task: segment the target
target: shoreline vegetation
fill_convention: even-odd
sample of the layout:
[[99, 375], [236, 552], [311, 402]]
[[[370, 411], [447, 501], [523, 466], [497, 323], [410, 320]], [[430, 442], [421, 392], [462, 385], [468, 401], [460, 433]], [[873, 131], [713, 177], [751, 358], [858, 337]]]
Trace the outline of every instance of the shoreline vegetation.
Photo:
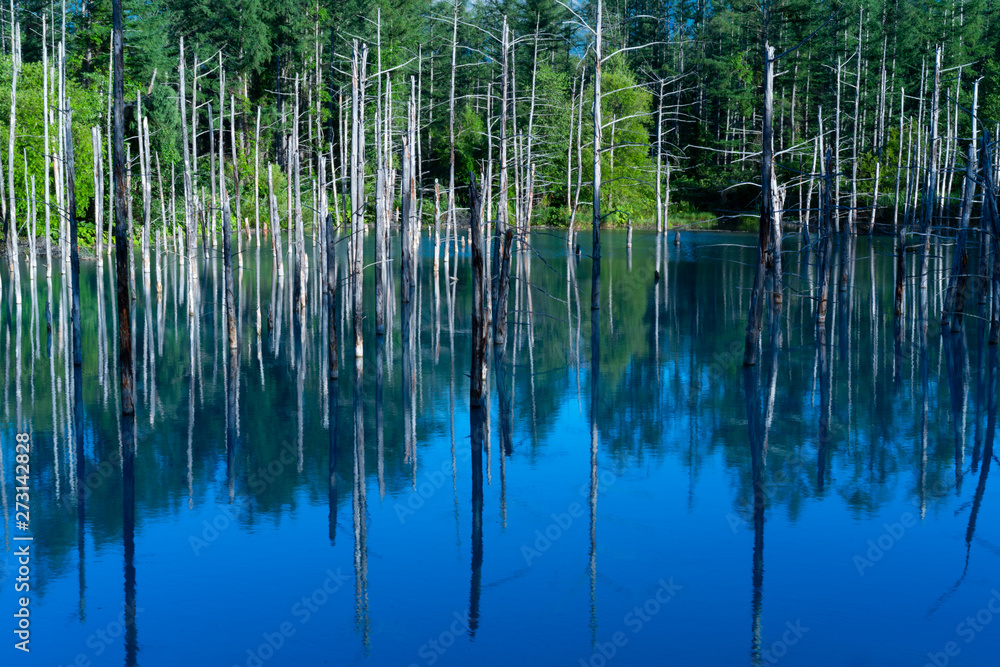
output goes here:
[[[682, 217], [680, 221], [669, 221], [664, 233], [683, 232], [720, 232], [751, 233], [756, 231], [756, 216], [714, 216], [707, 214], [703, 216]], [[629, 225], [625, 223], [603, 223], [600, 230], [626, 232], [630, 225], [635, 231], [656, 232], [656, 220], [646, 220]], [[45, 257], [45, 247], [38, 243], [32, 244], [27, 238], [18, 241], [21, 256], [33, 251], [37, 257]], [[568, 231], [568, 224], [539, 224], [532, 224], [532, 229], [542, 229], [550, 231]], [[98, 244], [94, 236], [79, 239], [79, 248], [96, 251]], [[432, 234], [434, 229], [433, 221], [425, 221], [420, 227], [420, 233]], [[467, 227], [468, 214], [458, 210], [456, 217], [461, 228]], [[576, 231], [592, 231], [592, 224], [588, 221], [577, 224]], [[50, 252], [53, 257], [59, 257], [60, 247], [55, 236]], [[244, 241], [254, 238], [254, 229], [247, 229], [242, 232]], [[261, 243], [269, 243], [269, 232], [266, 228], [261, 230]], [[113, 245], [113, 239], [109, 240], [106, 233], [101, 245], [106, 249]], [[142, 239], [141, 234], [133, 239], [133, 246], [141, 247]], [[0, 248], [0, 257], [6, 256], [9, 248], [3, 244]], [[399, 231], [402, 226], [391, 222], [388, 229]], [[312, 235], [313, 231], [312, 226], [307, 224], [303, 228], [307, 234]], [[282, 228], [282, 234], [287, 237], [289, 231]], [[85, 259], [93, 259], [97, 254], [92, 254]], [[786, 224], [787, 229], [795, 229], [792, 225]]]

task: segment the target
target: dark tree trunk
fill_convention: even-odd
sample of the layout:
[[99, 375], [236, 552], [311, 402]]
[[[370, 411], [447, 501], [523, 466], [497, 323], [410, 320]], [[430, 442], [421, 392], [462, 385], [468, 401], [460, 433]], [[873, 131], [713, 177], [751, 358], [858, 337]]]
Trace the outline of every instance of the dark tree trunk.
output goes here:
[[759, 352], [765, 291], [764, 286], [769, 264], [769, 255], [772, 250], [771, 232], [774, 225], [774, 194], [773, 164], [774, 160], [773, 147], [773, 83], [774, 49], [765, 43], [763, 54], [764, 76], [763, 141], [761, 169], [762, 202], [759, 223], [758, 256], [757, 264], [746, 333], [743, 366], [755, 366]]
[[498, 293], [495, 316], [494, 339], [494, 345], [502, 347], [505, 345], [507, 328], [508, 294], [509, 288], [513, 230], [508, 228], [504, 235], [499, 263]]
[[128, 257], [130, 250], [130, 241], [127, 236], [125, 173], [124, 134], [124, 77], [123, 24], [121, 0], [112, 0], [113, 26], [112, 38], [113, 42], [113, 171], [115, 200], [116, 286], [119, 332], [119, 358], [122, 414], [134, 415], [134, 395], [131, 338], [131, 308], [128, 279]]
[[483, 235], [479, 217], [480, 203], [480, 195], [476, 186], [475, 175], [470, 173], [470, 233], [472, 248], [472, 263], [474, 287], [473, 296], [472, 329], [472, 360], [470, 380], [470, 406], [475, 408], [484, 406], [488, 379], [487, 351], [488, 333], [485, 317], [486, 289], [485, 280], [484, 247]]

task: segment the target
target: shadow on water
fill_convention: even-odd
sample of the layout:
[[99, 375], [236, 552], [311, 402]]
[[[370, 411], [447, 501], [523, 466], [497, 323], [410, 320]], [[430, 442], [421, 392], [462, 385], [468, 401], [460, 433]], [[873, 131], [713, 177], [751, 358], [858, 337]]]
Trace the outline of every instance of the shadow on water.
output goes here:
[[227, 371], [228, 375], [227, 396], [226, 438], [227, 468], [227, 486], [230, 505], [235, 502], [236, 458], [236, 452], [238, 444], [239, 422], [239, 409], [238, 405], [240, 370], [240, 353], [238, 347], [229, 350]]
[[590, 484], [588, 500], [590, 528], [589, 561], [588, 569], [590, 588], [590, 615], [591, 643], [596, 645], [598, 628], [597, 593], [597, 510], [598, 488], [598, 460], [599, 438], [598, 417], [600, 406], [601, 387], [600, 376], [601, 365], [600, 311], [591, 309], [591, 323], [590, 416]]
[[996, 429], [998, 350], [996, 345], [990, 345], [988, 355], [988, 382], [989, 390], [986, 435], [981, 468], [965, 535], [966, 553], [964, 576], [968, 568], [971, 547], [975, 534], [977, 520], [979, 516], [986, 487], [986, 483], [993, 458], [995, 431]]
[[[751, 643], [751, 665], [763, 665], [762, 637], [765, 505], [766, 501], [764, 490], [767, 459], [767, 444], [773, 412], [775, 384], [778, 357], [777, 332], [771, 338], [771, 342], [766, 358], [768, 365], [768, 375], [767, 388], [760, 384], [760, 365], [742, 368], [743, 384], [749, 440], [749, 453], [753, 503], [752, 519], [754, 535], [752, 565]], [[766, 406], [762, 399], [766, 390]]]
[[83, 397], [82, 387], [83, 383], [81, 366], [74, 366], [74, 417], [76, 496], [77, 512], [78, 583], [79, 595], [79, 619], [81, 623], [86, 622], [86, 567], [85, 546], [86, 542], [85, 527], [86, 471], [86, 458], [84, 450]]
[[484, 439], [486, 431], [487, 417], [484, 409], [480, 407], [470, 409], [471, 459], [471, 471], [472, 493], [471, 499], [472, 521], [471, 572], [468, 620], [468, 631], [470, 638], [474, 639], [479, 626], [483, 560], [484, 556], [483, 531], [483, 511], [484, 497], [483, 492], [484, 474], [483, 465]]
[[121, 415], [121, 435], [123, 498], [124, 587], [125, 599], [124, 616], [125, 634], [125, 659], [126, 667], [133, 667], [138, 664], [138, 638], [136, 621], [137, 607], [135, 554], [136, 485], [135, 481], [136, 430], [135, 415]]
[[331, 546], [335, 546], [337, 524], [339, 485], [339, 480], [337, 472], [338, 456], [338, 431], [340, 406], [339, 395], [339, 379], [328, 378], [328, 388], [327, 399], [329, 412], [328, 445], [328, 502], [329, 506], [328, 521], [328, 534]]
[[366, 653], [371, 650], [368, 589], [367, 504], [367, 490], [365, 480], [365, 453], [363, 363], [362, 358], [356, 358], [354, 366], [353, 395], [353, 430], [354, 434], [353, 501], [355, 591], [355, 627], [362, 639], [363, 646]]
[[[977, 523], [986, 489], [986, 484], [993, 457], [994, 441], [996, 428], [998, 353], [997, 345], [984, 345], [986, 336], [980, 336], [980, 366], [986, 366], [985, 372], [987, 392], [985, 399], [986, 422], [985, 439], [982, 455], [982, 466], [979, 470], [978, 482], [974, 493], [964, 538], [965, 544], [965, 556], [962, 571], [957, 581], [940, 596], [928, 611], [928, 617], [932, 615], [953, 596], [964, 581], [968, 573]], [[956, 486], [960, 485], [962, 472], [959, 460], [964, 460], [962, 453], [964, 436], [961, 444], [956, 440], [955, 453], [955, 464]], [[964, 354], [964, 339], [955, 335], [952, 340], [944, 340], [945, 345], [962, 348], [949, 354]], [[952, 379], [952, 393], [962, 390]], [[985, 333], [985, 322], [981, 322], [981, 333]], [[958, 422], [959, 416], [955, 415], [957, 432], [959, 429]], [[978, 453], [979, 445], [977, 441], [974, 456]], [[949, 375], [954, 364], [949, 365]], [[975, 461], [971, 469], [975, 473]]]
[[376, 336], [375, 404], [376, 412], [376, 437], [378, 465], [377, 473], [380, 499], [385, 497], [385, 433], [384, 400], [385, 348], [385, 336]]
[[402, 391], [404, 455], [404, 464], [409, 464], [412, 474], [412, 484], [415, 489], [418, 463], [417, 458], [415, 423], [416, 417], [415, 410], [416, 384], [415, 361], [415, 328], [413, 320], [413, 306], [408, 300], [402, 303], [401, 335], [402, 339]]

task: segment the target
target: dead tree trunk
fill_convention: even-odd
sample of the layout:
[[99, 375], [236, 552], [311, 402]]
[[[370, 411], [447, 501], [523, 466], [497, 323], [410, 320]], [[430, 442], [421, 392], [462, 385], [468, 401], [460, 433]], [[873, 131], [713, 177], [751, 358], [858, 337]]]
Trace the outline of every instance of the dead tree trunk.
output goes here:
[[339, 376], [339, 358], [337, 332], [337, 310], [336, 306], [337, 284], [336, 249], [336, 243], [333, 216], [327, 215], [324, 221], [327, 227], [326, 240], [326, 261], [327, 279], [326, 283], [327, 291], [327, 329], [328, 371], [329, 379], [336, 380]]
[[377, 136], [383, 129], [383, 119], [382, 78], [381, 65], [379, 61], [378, 70], [379, 90], [375, 108], [376, 152], [375, 232], [375, 329], [376, 335], [384, 335], [385, 329], [386, 301], [385, 293], [386, 287], [383, 283], [383, 275], [381, 268], [386, 259], [383, 241], [386, 225], [389, 219], [387, 207], [391, 205], [385, 196], [386, 190], [386, 157], [384, 147], [384, 141]]
[[[501, 41], [502, 57], [499, 141], [499, 187], [497, 211], [496, 237], [487, 240], [491, 245], [491, 260], [487, 273], [490, 285], [490, 313], [498, 313], [499, 277], [499, 248], [497, 242], [499, 238], [509, 227], [508, 205], [509, 185], [508, 157], [509, 153], [508, 118], [508, 97], [510, 90], [510, 68], [509, 57], [510, 43], [509, 26], [505, 15], [502, 28]], [[492, 323], [494, 338], [497, 334], [496, 330], [498, 318], [493, 317]]]
[[96, 248], [96, 261], [99, 266], [103, 264], [104, 245], [103, 240], [103, 177], [101, 173], [101, 166], [103, 162], [101, 158], [101, 149], [102, 145], [99, 128], [95, 126], [92, 130], [92, 144], [94, 191], [95, 228]]
[[472, 333], [472, 354], [470, 380], [470, 407], [481, 407], [485, 404], [488, 379], [487, 346], [489, 334], [485, 315], [486, 301], [486, 288], [484, 250], [484, 243], [479, 215], [480, 196], [476, 184], [474, 174], [470, 174], [470, 231], [472, 250], [473, 292]]
[[[573, 145], [574, 115], [574, 110], [577, 100], [575, 92], [576, 86], [574, 81], [571, 90], [569, 113], [569, 129], [567, 139], [566, 187], [566, 197], [567, 215], [571, 217], [573, 208], [572, 193], [572, 167]], [[492, 140], [489, 144], [490, 149], [488, 163], [492, 161]], [[488, 105], [487, 117], [492, 119]], [[486, 100], [489, 102], [491, 97], [489, 92]]]
[[[48, 50], [45, 45], [47, 28], [43, 12], [42, 52], [43, 58], [43, 74], [42, 78], [43, 86], [43, 136], [44, 170], [43, 185], [45, 212], [45, 232], [46, 272], [47, 278], [51, 278], [51, 266], [52, 262], [51, 245], [51, 228], [50, 211], [51, 207], [50, 192], [51, 159], [49, 135], [49, 102], [48, 95], [49, 79]], [[100, 152], [95, 152], [95, 161], [100, 162]], [[108, 241], [110, 246], [110, 235]]]
[[577, 131], [576, 138], [577, 172], [575, 192], [570, 216], [569, 227], [567, 238], [567, 242], [571, 255], [575, 250], [574, 246], [575, 232], [575, 223], [581, 195], [583, 178], [583, 152], [582, 133], [583, 105], [585, 82], [585, 72], [581, 77], [580, 95], [577, 107]]
[[407, 130], [403, 137], [402, 144], [402, 165], [400, 202], [401, 206], [400, 220], [401, 278], [401, 302], [405, 304], [410, 303], [414, 286], [412, 280], [411, 266], [413, 262], [413, 256], [411, 208], [411, 192], [412, 188], [411, 157], [413, 150], [411, 143], [409, 104], [408, 103], [407, 122]]
[[114, 110], [113, 127], [113, 172], [115, 196], [116, 275], [119, 334], [119, 359], [122, 414], [134, 415], [134, 396], [131, 339], [131, 305], [128, 280], [128, 259], [130, 244], [127, 235], [126, 210], [124, 130], [124, 81], [123, 22], [121, 0], [112, 0], [113, 28], [112, 32], [114, 81], [113, 90], [113, 106]]
[[905, 96], [905, 90], [901, 88], [900, 99], [900, 119], [897, 158], [897, 164], [894, 203], [893, 222], [894, 232], [899, 224], [899, 210], [900, 184], [902, 173], [903, 135], [903, 127], [904, 119], [903, 112]]
[[601, 255], [600, 235], [601, 215], [601, 159], [602, 137], [602, 95], [601, 91], [602, 77], [601, 70], [603, 54], [602, 45], [602, 19], [603, 5], [602, 0], [597, 1], [595, 49], [593, 111], [593, 180], [592, 259], [593, 263], [591, 305], [591, 310], [599, 310]]
[[257, 246], [259, 247], [261, 242], [260, 211], [259, 200], [260, 191], [259, 178], [259, 157], [260, 135], [261, 109], [258, 105], [256, 120], [256, 125], [254, 151], [254, 187], [253, 204], [255, 215], [255, 230]]
[[401, 279], [403, 303], [410, 303], [416, 286], [416, 266], [414, 256], [419, 229], [417, 215], [417, 202], [416, 198], [417, 180], [416, 146], [417, 136], [417, 118], [415, 80], [411, 76], [411, 94], [407, 109], [407, 129], [403, 146], [403, 176], [401, 196], [402, 211], [401, 216], [403, 231], [401, 235], [402, 254], [402, 275]]
[[663, 198], [662, 193], [663, 140], [662, 136], [663, 120], [663, 100], [665, 83], [665, 79], [661, 79], [658, 100], [656, 152], [656, 185], [655, 189], [656, 195], [656, 232], [661, 235], [664, 231], [664, 222], [662, 203]]
[[929, 113], [928, 138], [925, 155], [927, 162], [923, 195], [923, 214], [921, 218], [921, 232], [923, 236], [921, 247], [918, 273], [920, 301], [920, 315], [923, 319], [923, 326], [925, 330], [928, 316], [928, 264], [931, 247], [931, 219], [934, 213], [934, 193], [937, 186], [936, 161], [935, 157], [938, 141], [937, 132], [941, 76], [942, 48], [938, 46], [935, 53], [935, 59], [931, 105]]
[[499, 260], [498, 291], [497, 302], [495, 308], [495, 323], [493, 344], [501, 348], [505, 347], [507, 328], [508, 296], [509, 290], [512, 246], [514, 233], [512, 229], [508, 229], [504, 234]]
[[982, 223], [984, 229], [988, 229], [991, 235], [991, 250], [992, 260], [991, 265], [992, 299], [989, 340], [990, 344], [996, 344], [1000, 335], [1000, 212], [998, 212], [997, 191], [993, 171], [993, 159], [989, 133], [984, 131], [980, 144], [979, 162], [981, 186], [983, 190]]
[[773, 143], [773, 80], [774, 48], [765, 43], [763, 51], [764, 78], [763, 137], [763, 147], [761, 167], [761, 212], [759, 222], [758, 257], [746, 333], [743, 366], [756, 366], [759, 354], [760, 340], [765, 293], [765, 281], [769, 263], [769, 254], [772, 248], [771, 233], [774, 226], [775, 202], [773, 167], [774, 156]]
[[[304, 233], [304, 226], [301, 196], [301, 153], [299, 137], [299, 82], [296, 76], [293, 112], [294, 119], [291, 139], [293, 151], [292, 155], [293, 159], [292, 164], [294, 188], [295, 259], [296, 277], [296, 285], [299, 311], [304, 311], [306, 303], [307, 287], [307, 272]], [[290, 200], [289, 205], [293, 205]]]
[[67, 202], [70, 232], [72, 295], [72, 306], [74, 362], [74, 366], [81, 366], [82, 361], [81, 315], [80, 304], [80, 263], [78, 239], [78, 222], [76, 212], [75, 173], [75, 160], [72, 133], [72, 112], [69, 99], [67, 101], [65, 133], [65, 139], [67, 166]]
[[[188, 262], [190, 266], [189, 271], [193, 271], [197, 232], [197, 224], [194, 209], [194, 202], [195, 194], [193, 187], [191, 168], [185, 105], [185, 77], [183, 36], [180, 41], [180, 53], [178, 69], [179, 76], [182, 136], [182, 147], [184, 175], [184, 204], [186, 248]], [[193, 294], [193, 283], [191, 279], [189, 297]]]
[[953, 332], [961, 331], [961, 326], [968, 266], [967, 235], [975, 193], [975, 147], [970, 143], [966, 163], [966, 172], [961, 203], [960, 226], [956, 244], [941, 322], [942, 332], [950, 327]]
[[145, 118], [141, 116], [141, 107], [139, 101], [139, 97], [137, 93], [137, 107], [140, 111], [140, 116], [138, 124], [139, 138], [140, 175], [143, 205], [143, 226], [141, 240], [143, 274], [147, 276], [150, 272], [150, 240], [149, 236], [151, 223], [151, 201], [150, 168], [148, 137], [148, 125]]
[[273, 164], [268, 164], [268, 198], [273, 258], [278, 277], [283, 277], [282, 247], [281, 240], [280, 220], [278, 212], [276, 196], [274, 192], [273, 177]]
[[[235, 98], [231, 94], [230, 99], [230, 138], [232, 161], [232, 167], [235, 195], [237, 246], [237, 261], [241, 270], [243, 265], [242, 256], [242, 240], [243, 223], [241, 203], [242, 186], [239, 168], [236, 137], [237, 133], [235, 118]], [[224, 108], [220, 115], [224, 117]], [[220, 128], [222, 123], [220, 117]]]
[[19, 256], [19, 245], [17, 229], [17, 215], [15, 191], [14, 187], [15, 123], [18, 79], [21, 65], [16, 46], [17, 39], [16, 31], [12, 38], [15, 44], [12, 68], [12, 77], [10, 101], [8, 159], [8, 187], [9, 205], [6, 213], [7, 219], [8, 260], [10, 271], [13, 275], [14, 297], [16, 303], [21, 303]]
[[[455, 113], [457, 54], [457, 41], [459, 0], [454, 0], [452, 35], [452, 54], [449, 106], [449, 144], [450, 148], [449, 163], [448, 227], [450, 235], [446, 232], [445, 263], [448, 264], [450, 251], [447, 239], [451, 237], [456, 237], [456, 252], [457, 250], [455, 196], [455, 164], [456, 160], [455, 147]], [[506, 27], [506, 16], [503, 23]]]
[[363, 261], [364, 222], [363, 218], [365, 194], [364, 179], [364, 91], [367, 79], [366, 72], [368, 50], [366, 44], [359, 47], [356, 39], [353, 46], [352, 71], [352, 111], [351, 193], [352, 228], [351, 233], [351, 283], [353, 302], [354, 351], [356, 360], [362, 358], [363, 354], [363, 277], [362, 273]]
[[[833, 213], [832, 193], [834, 188], [833, 183], [833, 157], [831, 148], [827, 148], [823, 164], [820, 185], [820, 208], [818, 228], [819, 240], [819, 277], [820, 281], [817, 314], [817, 325], [822, 331], [825, 326], [829, 295], [831, 265], [833, 225], [832, 221]], [[820, 124], [820, 136], [822, 136], [822, 124]]]
[[440, 187], [438, 179], [435, 179], [434, 190], [434, 248], [433, 271], [436, 282], [439, 274], [440, 237], [440, 220], [441, 216], [440, 205]]
[[862, 27], [863, 9], [859, 19], [858, 42], [855, 94], [853, 122], [852, 153], [852, 173], [850, 197], [851, 197], [848, 221], [849, 235], [857, 235], [857, 223], [858, 197], [857, 184], [859, 137], [859, 131], [861, 123], [860, 112], [861, 82], [861, 73], [862, 59], [861, 55], [862, 37]]
[[[229, 198], [227, 192], [223, 186], [222, 193], [223, 254], [225, 281], [225, 300], [227, 322], [228, 342], [230, 350], [236, 350], [238, 346], [238, 341], [236, 321], [236, 309], [232, 262], [231, 231], [232, 222]], [[223, 158], [220, 154], [220, 165]]]

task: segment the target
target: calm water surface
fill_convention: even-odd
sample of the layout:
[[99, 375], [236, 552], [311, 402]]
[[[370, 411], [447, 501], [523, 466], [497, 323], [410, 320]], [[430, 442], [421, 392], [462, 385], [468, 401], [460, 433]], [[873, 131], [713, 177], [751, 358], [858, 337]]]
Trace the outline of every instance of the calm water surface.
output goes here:
[[[246, 248], [237, 281], [241, 345], [233, 358], [224, 340], [221, 260], [198, 260], [199, 295], [193, 305], [176, 255], [155, 257], [147, 283], [138, 257], [133, 331], [137, 390], [134, 458], [118, 413], [113, 273], [90, 260], [82, 268], [84, 362], [77, 380], [67, 348], [67, 296], [60, 270], [32, 285], [23, 265], [20, 307], [4, 265], [0, 341], [3, 352], [1, 619], [4, 665], [567, 665], [996, 665], [1000, 646], [1000, 500], [993, 449], [998, 351], [984, 344], [980, 320], [969, 316], [964, 334], [941, 336], [934, 317], [922, 344], [919, 322], [905, 320], [902, 345], [893, 345], [891, 245], [860, 237], [844, 290], [835, 274], [826, 331], [814, 327], [815, 259], [787, 242], [788, 292], [775, 337], [766, 334], [760, 368], [745, 373], [740, 365], [755, 238], [728, 234], [689, 234], [658, 249], [655, 235], [638, 233], [630, 253], [619, 233], [605, 234], [600, 311], [590, 311], [591, 259], [568, 259], [563, 234], [536, 230], [516, 258], [507, 352], [491, 363], [491, 401], [485, 418], [468, 409], [472, 289], [468, 247], [459, 247], [435, 281], [429, 237], [423, 235], [414, 305], [401, 306], [397, 263], [387, 336], [374, 336], [374, 277], [366, 270], [365, 360], [341, 356], [339, 381], [328, 385], [324, 304], [313, 258], [303, 317], [294, 310], [290, 274], [275, 279], [270, 246]], [[14, 436], [20, 426], [31, 431], [30, 655], [14, 649], [17, 584]], [[338, 305], [342, 355], [353, 348], [346, 297]], [[932, 270], [949, 265], [949, 248], [942, 248]]]

